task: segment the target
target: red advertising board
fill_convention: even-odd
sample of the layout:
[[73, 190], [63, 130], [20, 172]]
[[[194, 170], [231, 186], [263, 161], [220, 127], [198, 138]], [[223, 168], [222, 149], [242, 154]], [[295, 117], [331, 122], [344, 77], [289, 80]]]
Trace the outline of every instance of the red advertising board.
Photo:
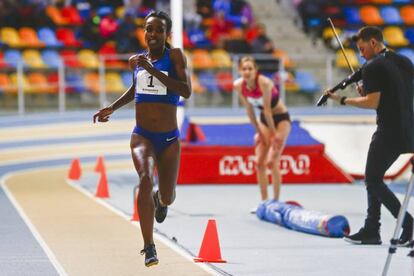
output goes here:
[[[205, 146], [199, 145], [183, 144], [182, 148], [178, 184], [252, 184], [257, 183], [255, 171], [255, 159], [253, 147], [247, 146]], [[350, 183], [353, 181], [352, 177], [339, 168], [336, 164], [325, 155], [322, 143], [317, 145], [303, 146], [290, 146], [286, 147], [282, 155], [280, 163], [280, 168], [283, 178], [283, 183]]]

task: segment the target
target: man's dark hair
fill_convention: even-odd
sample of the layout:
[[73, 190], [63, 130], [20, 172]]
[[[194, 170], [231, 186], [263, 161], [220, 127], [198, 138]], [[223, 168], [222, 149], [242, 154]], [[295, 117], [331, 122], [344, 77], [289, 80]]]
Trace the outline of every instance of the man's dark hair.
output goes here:
[[373, 26], [368, 26], [361, 28], [356, 35], [352, 36], [352, 40], [353, 42], [357, 42], [360, 38], [361, 39], [364, 41], [368, 41], [373, 38], [378, 41], [380, 42], [384, 42], [382, 32], [380, 28]]

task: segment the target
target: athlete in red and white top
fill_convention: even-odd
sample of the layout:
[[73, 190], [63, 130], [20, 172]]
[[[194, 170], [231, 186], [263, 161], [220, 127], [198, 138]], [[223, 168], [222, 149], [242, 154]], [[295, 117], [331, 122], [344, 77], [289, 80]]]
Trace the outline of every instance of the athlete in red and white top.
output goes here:
[[[271, 168], [272, 177], [273, 195], [273, 199], [279, 200], [280, 192], [280, 186], [282, 179], [279, 168], [280, 157], [291, 129], [291, 123], [289, 114], [286, 106], [279, 98], [279, 93], [272, 80], [258, 73], [258, 68], [253, 56], [246, 56], [241, 59], [239, 66], [239, 72], [242, 77], [234, 81], [234, 89], [238, 92], [241, 102], [246, 108], [247, 114], [256, 131], [254, 139], [255, 143], [256, 166], [257, 180], [260, 186], [261, 198], [263, 201], [268, 199], [267, 185], [268, 186], [267, 168]], [[256, 119], [254, 107], [260, 109], [260, 120]]]

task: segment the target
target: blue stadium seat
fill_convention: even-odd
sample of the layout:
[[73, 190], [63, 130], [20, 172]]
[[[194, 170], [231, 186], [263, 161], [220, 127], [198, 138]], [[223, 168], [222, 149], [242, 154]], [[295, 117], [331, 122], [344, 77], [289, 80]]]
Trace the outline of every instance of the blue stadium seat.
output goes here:
[[44, 42], [46, 46], [51, 47], [60, 47], [63, 45], [56, 37], [55, 32], [51, 29], [47, 27], [43, 27], [38, 30], [38, 36], [41, 41]]
[[16, 67], [18, 63], [22, 61], [22, 57], [20, 52], [17, 50], [13, 49], [9, 49], [4, 52], [4, 59], [6, 62], [8, 64], [14, 67]]
[[381, 16], [386, 24], [402, 24], [403, 21], [402, 20], [400, 16], [399, 10], [395, 7], [391, 6], [385, 6], [381, 8], [380, 11]]
[[320, 92], [320, 86], [316, 81], [311, 73], [306, 71], [297, 70], [295, 74], [295, 78], [300, 87], [300, 91], [302, 91], [306, 93], [313, 93]]
[[66, 92], [70, 92], [81, 93], [85, 91], [86, 89], [81, 75], [73, 73], [69, 73], [71, 74], [66, 74], [65, 79], [66, 84], [67, 88]]
[[59, 64], [61, 59], [59, 54], [54, 50], [44, 50], [41, 55], [44, 62], [47, 66], [51, 68], [55, 68], [59, 67]]
[[345, 18], [348, 24], [362, 24], [362, 21], [360, 17], [359, 10], [358, 8], [354, 7], [345, 7], [343, 10], [343, 12], [345, 16]]
[[393, 0], [393, 3], [405, 4], [403, 3], [407, 4], [411, 4], [412, 2], [412, 0]]
[[208, 48], [212, 46], [212, 45], [211, 41], [207, 38], [203, 30], [199, 29], [193, 29], [188, 31], [188, 36], [192, 44], [197, 48]]
[[122, 81], [125, 87], [130, 87], [132, 83], [132, 73], [128, 71], [126, 71], [121, 74]]
[[410, 44], [414, 44], [414, 28], [407, 28], [404, 33], [405, 37], [409, 40]]
[[402, 48], [397, 51], [398, 53], [407, 57], [414, 63], [414, 50], [409, 48]]
[[215, 93], [219, 92], [219, 89], [217, 81], [215, 76], [212, 72], [206, 71], [202, 72], [201, 71], [198, 75], [199, 81], [202, 86], [206, 88], [206, 90], [210, 93]]

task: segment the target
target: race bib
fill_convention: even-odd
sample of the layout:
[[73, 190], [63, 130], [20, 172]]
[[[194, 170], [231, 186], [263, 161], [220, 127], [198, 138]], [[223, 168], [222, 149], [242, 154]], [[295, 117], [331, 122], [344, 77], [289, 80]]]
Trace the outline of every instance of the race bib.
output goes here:
[[[150, 74], [145, 70], [142, 70], [137, 73], [136, 93], [141, 94], [162, 95], [167, 95], [167, 87], [158, 80], [157, 78]], [[168, 72], [166, 71], [160, 71], [163, 73], [167, 75], [168, 77]]]

